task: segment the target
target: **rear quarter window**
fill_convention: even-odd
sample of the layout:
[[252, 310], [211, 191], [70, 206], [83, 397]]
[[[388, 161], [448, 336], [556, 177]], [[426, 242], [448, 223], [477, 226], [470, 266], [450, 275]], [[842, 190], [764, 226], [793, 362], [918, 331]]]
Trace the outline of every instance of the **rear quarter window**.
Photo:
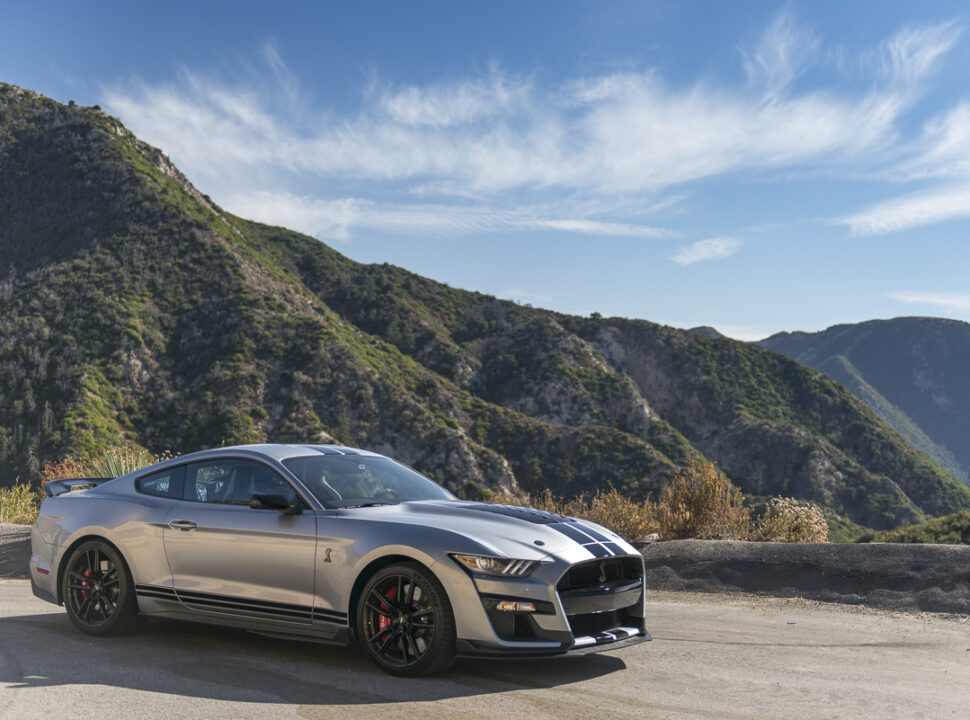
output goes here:
[[184, 473], [184, 467], [178, 467], [160, 471], [140, 477], [136, 481], [135, 486], [137, 491], [143, 494], [159, 497], [178, 499], [182, 498], [182, 488]]

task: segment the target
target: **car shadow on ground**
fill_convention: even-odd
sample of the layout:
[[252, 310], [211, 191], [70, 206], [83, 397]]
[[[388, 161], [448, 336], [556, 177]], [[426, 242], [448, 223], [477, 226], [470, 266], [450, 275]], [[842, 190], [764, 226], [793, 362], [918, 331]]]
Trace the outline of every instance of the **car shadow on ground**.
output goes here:
[[251, 702], [339, 705], [428, 701], [537, 688], [553, 688], [613, 673], [627, 667], [621, 659], [603, 654], [535, 660], [460, 660], [447, 672], [437, 677], [414, 679], [389, 676], [376, 668], [358, 649], [267, 638], [239, 630], [199, 624], [152, 619], [136, 634], [118, 638], [92, 638], [78, 632], [63, 613], [0, 617], [0, 681], [14, 688], [68, 685], [104, 685], [190, 697]]

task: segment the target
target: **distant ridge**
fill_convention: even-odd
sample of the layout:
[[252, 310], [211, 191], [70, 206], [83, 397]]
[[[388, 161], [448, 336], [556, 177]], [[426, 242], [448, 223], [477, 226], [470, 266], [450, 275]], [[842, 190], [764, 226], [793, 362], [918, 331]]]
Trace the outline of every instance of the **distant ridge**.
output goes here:
[[912, 445], [927, 454], [950, 473], [965, 483], [970, 483], [970, 324], [955, 320], [925, 317], [903, 317], [889, 320], [876, 320], [855, 324], [836, 325], [818, 333], [779, 333], [760, 342], [760, 346], [782, 352], [807, 365], [819, 369], [851, 390]]

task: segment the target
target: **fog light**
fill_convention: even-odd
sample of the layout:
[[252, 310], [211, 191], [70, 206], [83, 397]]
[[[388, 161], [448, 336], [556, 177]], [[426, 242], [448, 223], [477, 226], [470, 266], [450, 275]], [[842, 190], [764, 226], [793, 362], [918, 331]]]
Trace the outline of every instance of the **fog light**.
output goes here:
[[536, 608], [534, 602], [525, 602], [505, 600], [497, 603], [496, 609], [503, 612], [535, 612]]

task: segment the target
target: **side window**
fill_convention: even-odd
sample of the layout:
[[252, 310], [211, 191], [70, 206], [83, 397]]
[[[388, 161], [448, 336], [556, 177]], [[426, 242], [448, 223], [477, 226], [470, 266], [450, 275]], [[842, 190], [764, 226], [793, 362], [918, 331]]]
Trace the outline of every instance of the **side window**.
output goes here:
[[140, 477], [136, 481], [136, 488], [138, 492], [149, 495], [177, 499], [183, 497], [182, 484], [184, 467], [175, 467]]
[[186, 469], [184, 499], [198, 502], [248, 505], [255, 494], [280, 494], [291, 502], [296, 502], [296, 493], [286, 480], [269, 468], [259, 463], [245, 460], [228, 459], [190, 464]]

